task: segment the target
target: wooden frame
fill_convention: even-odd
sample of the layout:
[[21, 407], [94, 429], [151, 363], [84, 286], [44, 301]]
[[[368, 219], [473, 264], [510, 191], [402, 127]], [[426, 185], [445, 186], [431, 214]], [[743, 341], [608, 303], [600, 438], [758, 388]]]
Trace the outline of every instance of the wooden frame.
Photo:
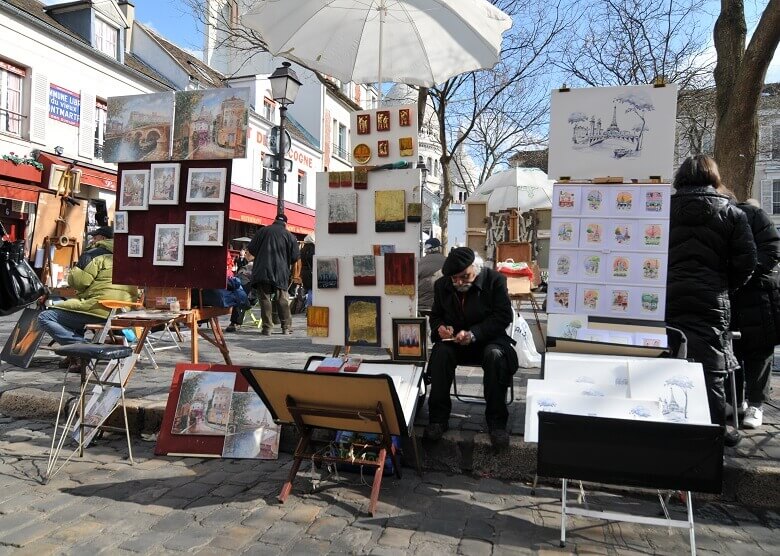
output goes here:
[[[419, 362], [423, 363], [427, 361], [427, 318], [395, 318], [392, 320], [393, 346], [393, 359], [399, 361]], [[408, 346], [401, 346], [401, 343], [408, 343], [409, 340], [413, 343]], [[412, 337], [410, 340], [405, 339], [410, 333]], [[417, 343], [415, 348], [413, 341], [416, 337]]]

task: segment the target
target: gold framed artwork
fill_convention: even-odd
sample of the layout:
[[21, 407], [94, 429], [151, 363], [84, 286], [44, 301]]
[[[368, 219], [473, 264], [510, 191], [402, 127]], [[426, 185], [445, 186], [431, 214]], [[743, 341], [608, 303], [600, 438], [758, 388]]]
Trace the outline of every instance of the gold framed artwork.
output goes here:
[[412, 156], [414, 152], [413, 145], [413, 137], [403, 137], [399, 138], [399, 142], [400, 156]]
[[405, 190], [386, 190], [375, 192], [375, 232], [403, 232], [405, 229], [406, 207], [405, 196]]
[[311, 306], [307, 310], [307, 332], [308, 336], [317, 337], [327, 337], [329, 334], [329, 307]]
[[370, 134], [371, 131], [370, 120], [371, 119], [370, 114], [357, 114], [357, 133], [360, 135]]
[[368, 163], [372, 157], [372, 153], [371, 149], [366, 143], [361, 143], [356, 145], [353, 149], [353, 158], [356, 163], [362, 165]]

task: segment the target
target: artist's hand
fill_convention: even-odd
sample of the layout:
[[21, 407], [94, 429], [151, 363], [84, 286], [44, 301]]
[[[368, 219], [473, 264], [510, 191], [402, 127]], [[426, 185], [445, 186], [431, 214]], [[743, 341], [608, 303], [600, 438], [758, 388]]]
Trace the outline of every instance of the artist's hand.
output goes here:
[[442, 340], [449, 339], [453, 338], [454, 334], [454, 328], [451, 326], [440, 325], [437, 330], [439, 335]]
[[472, 341], [472, 336], [470, 331], [461, 330], [454, 338], [454, 341], [460, 345], [469, 345]]

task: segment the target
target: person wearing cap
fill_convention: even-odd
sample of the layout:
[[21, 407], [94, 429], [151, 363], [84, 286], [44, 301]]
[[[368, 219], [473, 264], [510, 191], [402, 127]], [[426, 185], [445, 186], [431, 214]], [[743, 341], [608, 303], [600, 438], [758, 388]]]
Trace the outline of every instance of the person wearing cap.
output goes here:
[[262, 335], [269, 335], [273, 326], [272, 315], [272, 296], [276, 301], [283, 334], [292, 334], [292, 319], [290, 309], [288, 290], [290, 283], [292, 265], [301, 258], [297, 240], [286, 228], [287, 218], [284, 214], [278, 214], [273, 223], [260, 229], [246, 248], [255, 259], [252, 277], [252, 287], [256, 288], [261, 303]]
[[435, 441], [440, 439], [447, 429], [451, 408], [450, 390], [457, 365], [481, 365], [483, 369], [483, 381], [486, 405], [485, 415], [493, 447], [504, 450], [510, 442], [507, 427], [508, 413], [505, 403], [506, 392], [518, 367], [517, 355], [513, 347], [514, 342], [505, 331], [514, 319], [505, 276], [493, 270], [482, 267], [473, 250], [467, 247], [458, 247], [451, 250], [442, 267], [443, 276], [434, 283], [434, 298], [430, 316], [431, 338], [433, 345], [428, 365], [428, 371], [431, 381], [429, 404], [429, 424], [425, 429], [424, 438]]
[[418, 268], [418, 309], [421, 313], [430, 312], [433, 303], [434, 293], [434, 284], [437, 279], [442, 276], [441, 271], [446, 258], [441, 251], [441, 243], [439, 239], [435, 238], [430, 238], [424, 243], [425, 256], [420, 260]]
[[40, 313], [38, 321], [42, 329], [48, 333], [58, 344], [67, 345], [84, 341], [85, 326], [89, 324], [103, 324], [109, 315], [109, 310], [100, 303], [101, 300], [134, 301], [138, 298], [138, 289], [134, 286], [114, 284], [112, 280], [113, 264], [113, 229], [108, 226], [102, 226], [89, 233], [91, 245], [81, 256], [75, 266], [71, 268], [67, 279], [68, 285], [76, 290], [77, 294], [74, 298], [63, 301]]

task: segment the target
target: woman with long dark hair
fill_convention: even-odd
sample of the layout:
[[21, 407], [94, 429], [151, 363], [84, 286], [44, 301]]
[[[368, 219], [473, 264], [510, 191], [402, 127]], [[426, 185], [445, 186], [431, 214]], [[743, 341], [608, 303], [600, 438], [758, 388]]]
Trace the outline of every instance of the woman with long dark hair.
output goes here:
[[[742, 287], [749, 279], [756, 264], [756, 248], [746, 216], [732, 201], [727, 190], [721, 183], [717, 165], [710, 156], [696, 155], [685, 160], [676, 173], [673, 184], [676, 191], [671, 198], [669, 260], [667, 287], [666, 319], [668, 324], [683, 331], [688, 338], [688, 357], [703, 365], [712, 422], [723, 426], [726, 422], [726, 404], [724, 383], [728, 372], [736, 369], [738, 364], [734, 355], [729, 334], [731, 314], [729, 291]], [[733, 446], [739, 442], [739, 432], [727, 431], [725, 438], [726, 445]]]

